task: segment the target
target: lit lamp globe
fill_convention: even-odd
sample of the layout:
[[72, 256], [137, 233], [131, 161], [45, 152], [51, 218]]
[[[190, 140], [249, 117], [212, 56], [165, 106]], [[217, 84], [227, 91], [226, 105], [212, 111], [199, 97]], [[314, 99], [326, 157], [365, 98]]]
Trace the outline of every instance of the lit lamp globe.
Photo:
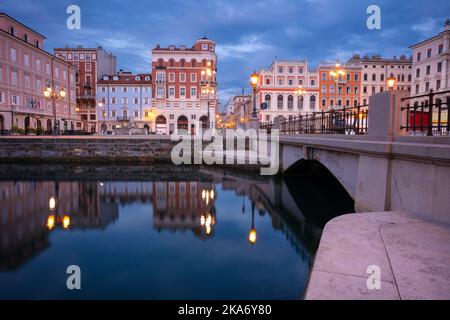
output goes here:
[[391, 75], [387, 80], [387, 85], [390, 90], [393, 90], [394, 87], [396, 82], [396, 78], [395, 78], [392, 73]]
[[255, 229], [253, 227], [249, 233], [248, 237], [248, 241], [253, 245], [256, 243], [257, 239], [257, 234]]
[[62, 99], [64, 99], [66, 95], [66, 92], [64, 88], [61, 88], [60, 92], [59, 92], [61, 100]]
[[258, 73], [257, 75], [255, 71], [251, 76], [250, 79], [250, 83], [253, 88], [257, 88], [256, 87], [258, 83], [258, 78], [259, 80]]

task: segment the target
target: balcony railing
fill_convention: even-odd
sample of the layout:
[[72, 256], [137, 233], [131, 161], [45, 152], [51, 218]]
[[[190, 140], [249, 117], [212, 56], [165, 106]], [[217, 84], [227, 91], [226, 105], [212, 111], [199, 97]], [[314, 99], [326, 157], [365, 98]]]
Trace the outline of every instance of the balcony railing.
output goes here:
[[126, 115], [128, 116], [118, 116], [115, 118], [119, 121], [130, 121], [134, 119], [134, 117], [130, 116]]
[[368, 130], [368, 119], [369, 115], [367, 105], [360, 105], [362, 106], [350, 107], [344, 107], [327, 111], [313, 112], [286, 119], [281, 119], [278, 123], [274, 122], [265, 122], [260, 125], [260, 128], [269, 130], [274, 129], [279, 129], [281, 134], [336, 134], [359, 135], [367, 134]]
[[427, 94], [412, 96], [401, 100], [407, 104], [401, 107], [403, 114], [401, 129], [406, 131], [410, 135], [424, 135], [428, 136], [443, 135], [449, 135], [450, 129], [449, 113], [450, 101], [450, 90], [439, 92], [435, 92], [432, 90]]

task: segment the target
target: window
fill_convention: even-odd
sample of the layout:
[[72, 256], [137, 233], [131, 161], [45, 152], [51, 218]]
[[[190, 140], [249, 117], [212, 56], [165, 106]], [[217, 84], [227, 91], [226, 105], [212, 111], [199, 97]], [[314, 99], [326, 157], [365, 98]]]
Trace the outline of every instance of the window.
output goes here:
[[417, 59], [417, 61], [421, 61], [421, 52], [418, 52], [417, 55], [416, 61]]
[[290, 79], [288, 81], [289, 86], [292, 86], [293, 85], [293, 81], [294, 80]]
[[116, 87], [111, 87], [111, 92], [115, 93], [116, 91]]
[[367, 86], [364, 86], [363, 89], [363, 93], [366, 94], [367, 94]]
[[186, 96], [186, 88], [184, 87], [180, 87], [180, 97], [183, 98]]
[[139, 112], [138, 111], [134, 111], [134, 115], [135, 117], [139, 117]]
[[294, 68], [290, 67], [289, 66], [288, 71], [291, 75], [293, 73], [293, 69]]
[[30, 58], [28, 54], [25, 54], [24, 57], [24, 63], [26, 67], [27, 65], [27, 68], [30, 64]]
[[438, 51], [439, 55], [443, 53], [443, 44], [440, 44], [438, 48]]
[[342, 91], [343, 87], [342, 86], [338, 86], [338, 94], [342, 94]]
[[174, 97], [175, 95], [175, 88], [173, 87], [169, 87], [169, 97]]
[[335, 86], [334, 85], [330, 85], [330, 93], [335, 93]]
[[315, 109], [316, 99], [316, 95], [315, 97], [314, 95], [310, 97], [310, 109]]
[[128, 98], [126, 97], [122, 97], [122, 104], [127, 105], [128, 103]]
[[383, 74], [380, 75], [380, 80], [383, 81], [384, 81], [385, 77], [385, 75]]
[[17, 72], [13, 71], [11, 73], [11, 84], [13, 85], [17, 85], [18, 83], [18, 76]]
[[354, 81], [359, 81], [359, 75], [355, 73], [354, 76]]
[[186, 82], [186, 74], [184, 73], [180, 73], [179, 76], [179, 81], [182, 82]]
[[283, 67], [278, 67], [278, 73], [283, 73], [284, 70]]
[[186, 61], [183, 59], [181, 59], [180, 62], [180, 67], [185, 68], [186, 66]]
[[346, 94], [350, 94], [351, 92], [351, 88], [352, 87], [348, 86], [346, 88]]
[[125, 93], [129, 92], [128, 91], [128, 87], [123, 87], [122, 91]]
[[304, 69], [302, 68], [304, 67], [300, 67], [299, 69], [299, 73], [302, 74], [303, 74]]
[[139, 98], [138, 97], [134, 97], [134, 104], [139, 104]]
[[14, 48], [10, 48], [10, 57], [12, 62], [16, 62], [16, 57], [17, 59], [16, 53], [16, 49]]
[[327, 73], [322, 73], [322, 81], [326, 81], [327, 79]]
[[113, 97], [111, 99], [111, 104], [116, 104], [116, 99], [117, 98]]
[[292, 95], [289, 95], [288, 98], [288, 109], [293, 109], [294, 101], [294, 99]]
[[438, 79], [436, 82], [436, 90], [440, 90], [441, 86], [441, 79]]
[[196, 73], [192, 73], [191, 72], [190, 77], [191, 82], [197, 82], [197, 75]]
[[418, 94], [419, 92], [419, 84], [417, 84], [415, 88], [415, 94]]
[[430, 58], [432, 54], [432, 50], [430, 47], [427, 51], [427, 58]]
[[322, 85], [321, 93], [325, 94], [326, 92], [326, 85]]
[[368, 74], [364, 74], [363, 79], [365, 81], [369, 80], [368, 79]]
[[106, 92], [106, 87], [101, 87], [101, 91], [104, 92]]
[[85, 63], [85, 71], [91, 71], [92, 70], [92, 66], [90, 62], [86, 62], [88, 63]]
[[354, 89], [354, 94], [358, 94], [359, 93], [359, 89], [358, 86], [355, 86]]
[[19, 103], [19, 96], [15, 95], [12, 95], [11, 97], [11, 101], [12, 105], [18, 105]]
[[283, 95], [279, 95], [277, 99], [277, 103], [278, 101], [277, 105], [279, 109], [282, 109], [283, 107], [283, 103], [284, 103], [283, 99]]
[[4, 103], [4, 93], [2, 92], [0, 92], [0, 103]]
[[437, 72], [442, 72], [442, 62], [439, 62], [437, 65]]
[[301, 94], [298, 98], [298, 109], [303, 109], [304, 105], [304, 96], [302, 95]]
[[376, 74], [372, 74], [372, 81], [376, 81]]
[[420, 68], [416, 69], [416, 76], [417, 78], [420, 77]]
[[116, 112], [117, 111], [113, 110], [112, 109], [111, 114], [112, 117], [116, 117]]
[[169, 73], [169, 82], [175, 82], [175, 73]]
[[30, 89], [31, 84], [30, 83], [30, 76], [25, 76], [25, 87], [28, 89]]
[[352, 74], [348, 73], [346, 75], [346, 80], [349, 81], [351, 80], [351, 75]]
[[321, 104], [322, 107], [326, 107], [326, 99], [322, 99]]
[[310, 81], [310, 85], [313, 86], [315, 86], [315, 79], [311, 79]]
[[429, 64], [426, 68], [426, 75], [430, 75], [431, 71], [431, 67]]
[[425, 92], [428, 92], [430, 89], [430, 84], [431, 83], [427, 82], [425, 84]]
[[284, 84], [284, 82], [283, 78], [279, 78], [278, 81], [278, 85], [280, 85], [280, 86]]
[[195, 87], [191, 87], [191, 92], [190, 97], [193, 98], [197, 98], [197, 88]]

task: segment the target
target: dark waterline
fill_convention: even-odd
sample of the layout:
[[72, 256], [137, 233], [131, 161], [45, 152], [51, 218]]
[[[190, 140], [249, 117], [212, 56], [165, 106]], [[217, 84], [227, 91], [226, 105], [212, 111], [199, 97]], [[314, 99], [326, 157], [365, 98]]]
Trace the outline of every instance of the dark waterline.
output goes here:
[[[332, 217], [352, 211], [347, 198], [341, 197], [342, 187], [329, 183], [330, 177], [319, 175], [306, 177], [272, 178], [207, 168], [188, 168], [159, 165], [143, 167], [85, 167], [0, 165], [0, 299], [302, 299], [313, 258], [319, 242], [324, 223]], [[78, 265], [81, 269], [81, 290], [68, 290], [66, 285], [68, 265]], [[252, 230], [256, 236], [256, 244], [251, 244], [248, 237]], [[314, 206], [312, 200], [322, 200], [322, 204]], [[328, 202], [333, 201], [333, 206], [323, 206]]]

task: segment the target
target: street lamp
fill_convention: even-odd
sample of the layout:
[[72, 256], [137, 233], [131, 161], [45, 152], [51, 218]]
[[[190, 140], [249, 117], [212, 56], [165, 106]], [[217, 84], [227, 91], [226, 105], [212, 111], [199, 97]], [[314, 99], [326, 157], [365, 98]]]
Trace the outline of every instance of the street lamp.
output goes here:
[[64, 100], [66, 93], [65, 89], [62, 87], [59, 92], [57, 92], [56, 87], [51, 85], [50, 83], [49, 83], [43, 93], [45, 98], [52, 101], [53, 112], [54, 124], [54, 134], [57, 134], [56, 113], [56, 100]]
[[[306, 94], [306, 90], [304, 89], [302, 85], [300, 85], [296, 92], [299, 97], [304, 97]], [[301, 110], [300, 105], [298, 105], [299, 113], [299, 120], [301, 116], [300, 108]], [[301, 99], [298, 99], [298, 103], [300, 102], [299, 100]], [[301, 102], [304, 103], [304, 101]]]
[[250, 78], [250, 83], [252, 87], [253, 91], [253, 103], [252, 118], [256, 119], [257, 118], [256, 99], [256, 92], [259, 79], [259, 75], [255, 72], [257, 71], [255, 69], [254, 71]]
[[341, 65], [338, 61], [335, 65], [335, 68], [330, 71], [330, 75], [334, 78], [336, 84], [335, 87], [335, 100], [334, 104], [336, 105], [337, 104], [338, 96], [337, 97], [338, 89], [338, 85], [339, 79], [344, 77], [346, 73], [344, 72], [346, 71], [342, 70]]
[[202, 78], [205, 80], [203, 80], [206, 85], [206, 87], [202, 90], [202, 94], [207, 96], [207, 109], [208, 129], [209, 129], [211, 124], [210, 117], [210, 95], [212, 95], [214, 99], [215, 90], [214, 87], [210, 87], [210, 82], [211, 80], [211, 85], [215, 86], [214, 79], [216, 72], [213, 68], [212, 63], [211, 61], [207, 61], [206, 66], [201, 72]]
[[396, 79], [392, 73], [391, 73], [390, 77], [387, 78], [387, 85], [389, 89], [390, 90], [392, 91], [396, 83]]

